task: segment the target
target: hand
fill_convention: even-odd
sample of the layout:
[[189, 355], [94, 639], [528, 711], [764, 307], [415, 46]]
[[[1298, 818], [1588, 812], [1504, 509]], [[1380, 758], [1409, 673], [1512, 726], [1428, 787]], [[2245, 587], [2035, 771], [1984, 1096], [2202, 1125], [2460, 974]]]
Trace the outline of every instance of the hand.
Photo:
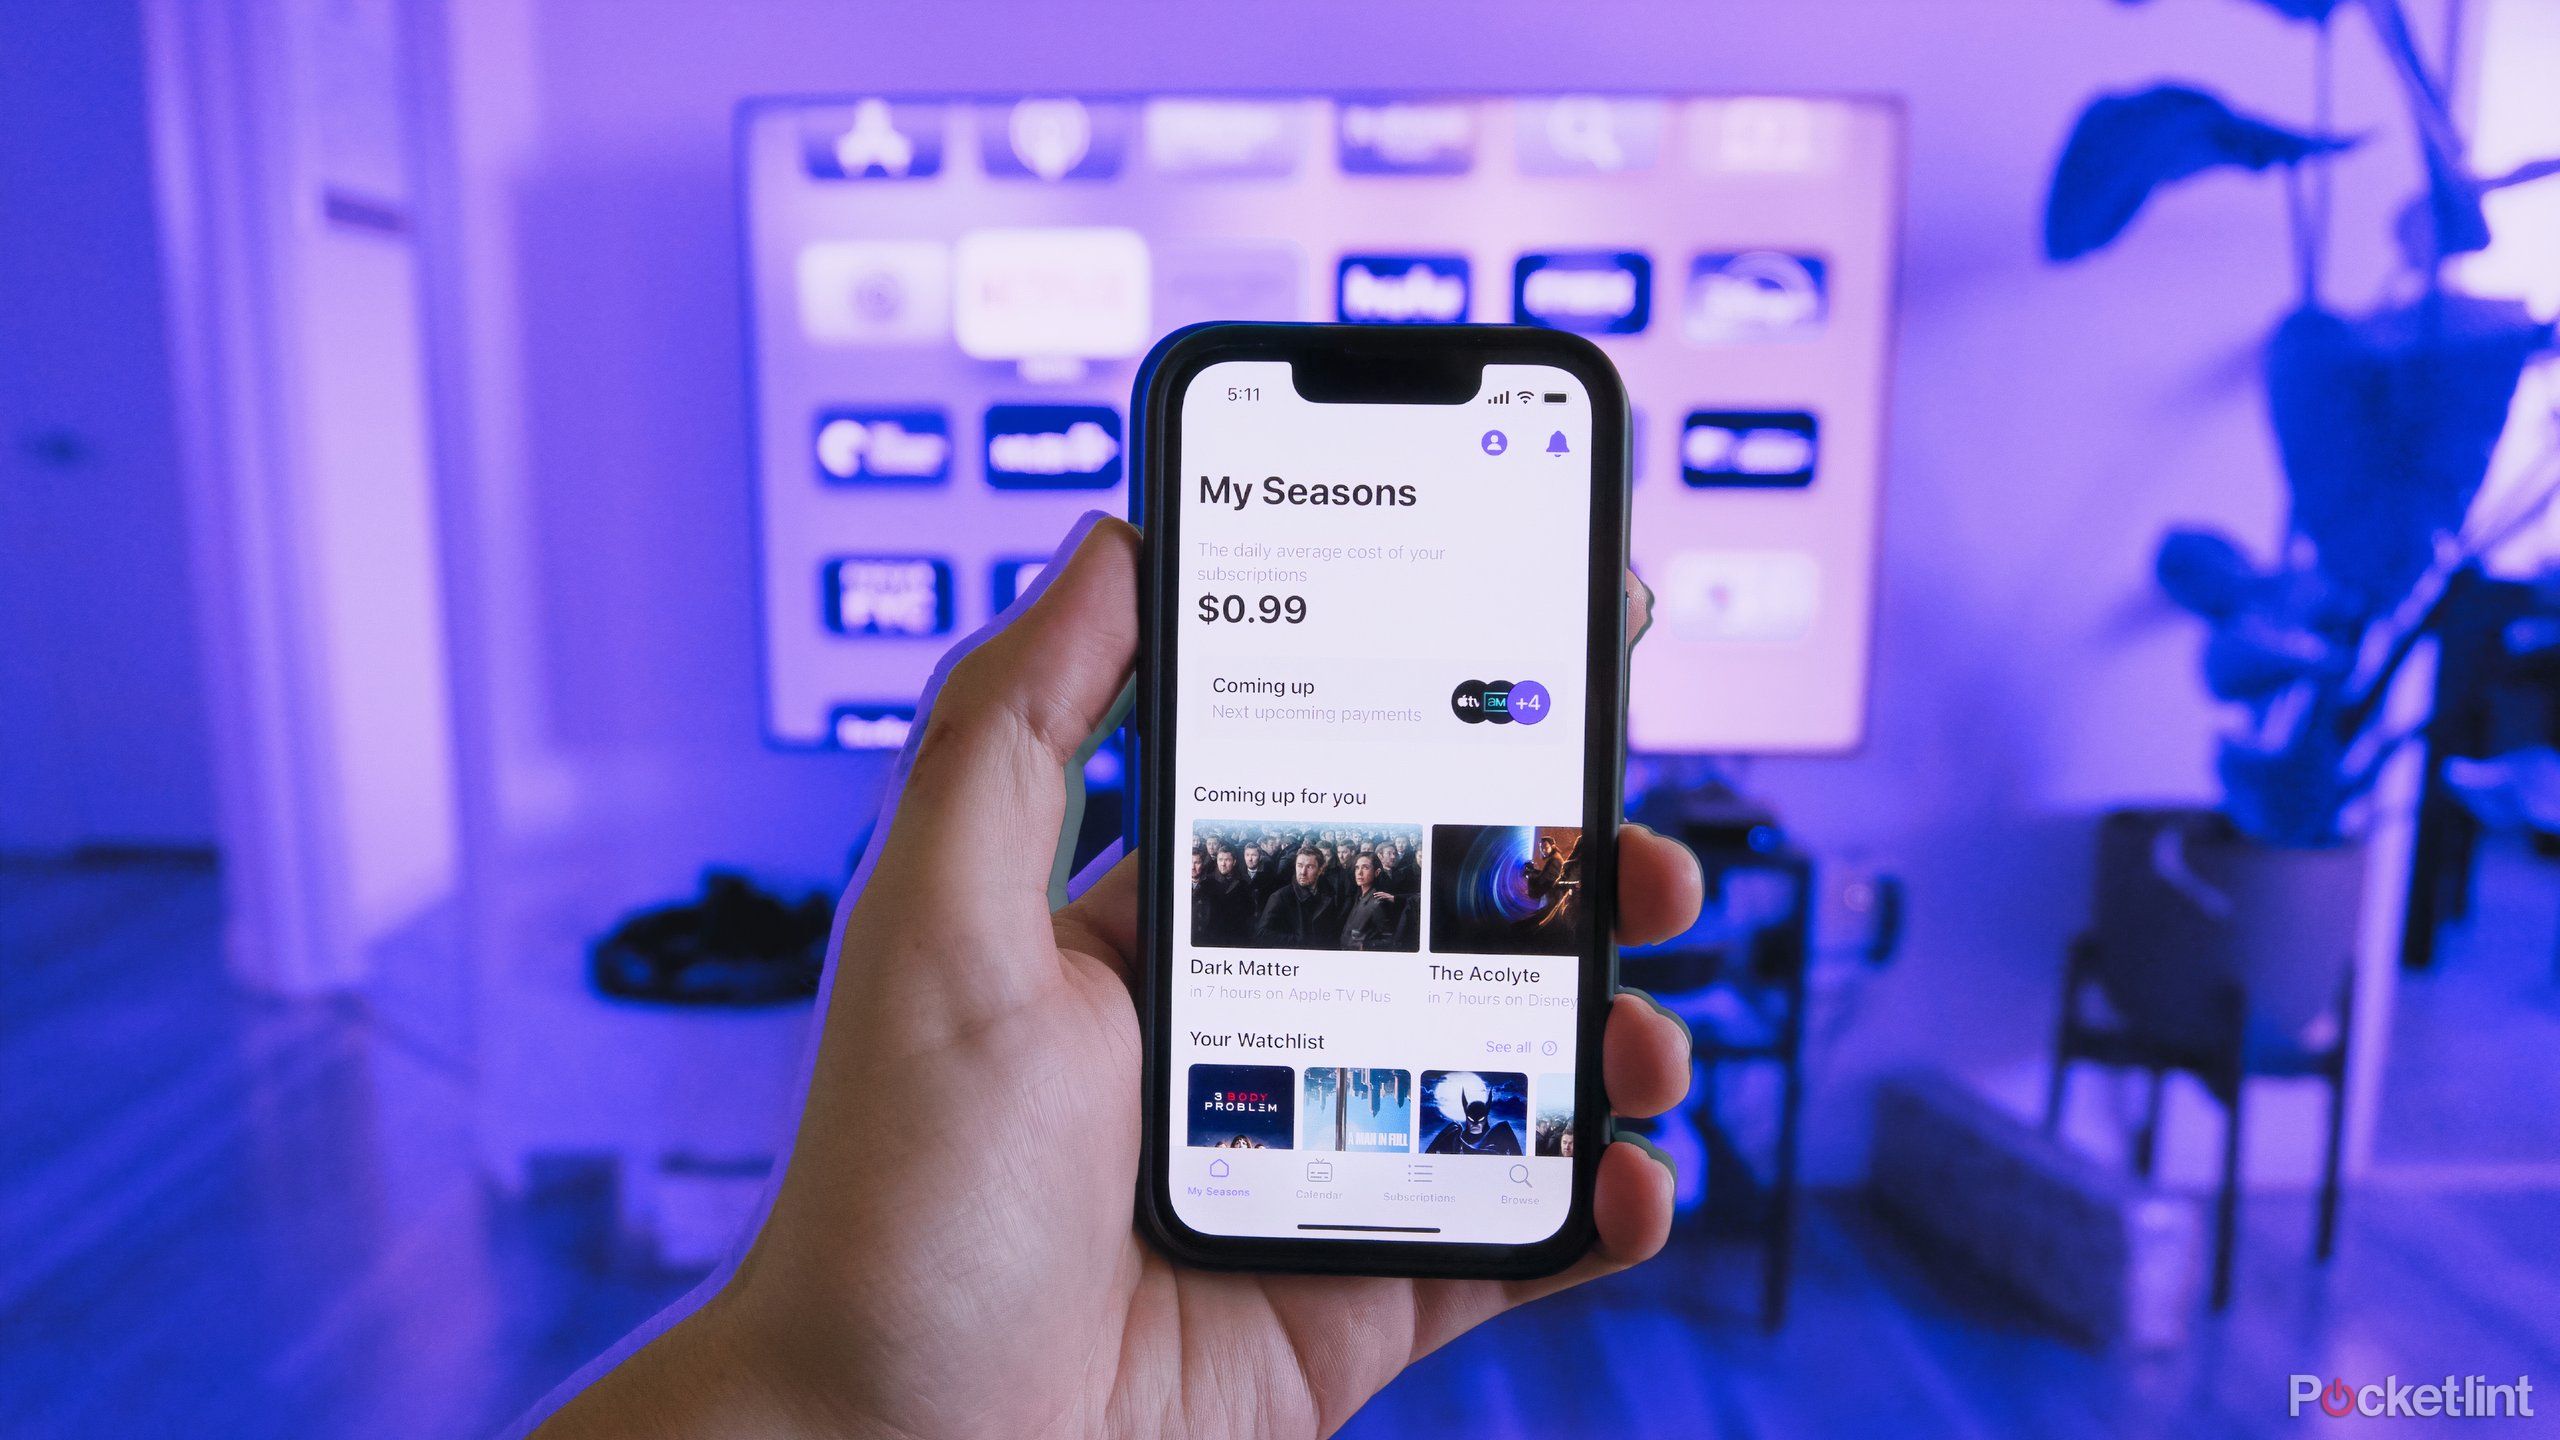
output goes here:
[[[1596, 1249], [1562, 1276], [1526, 1282], [1265, 1276], [1183, 1270], [1160, 1257], [1131, 1227], [1140, 1156], [1141, 1028], [1130, 991], [1137, 955], [1136, 873], [1128, 860], [1054, 914], [1047, 891], [1065, 807], [1064, 768], [1108, 714], [1131, 674], [1136, 642], [1136, 531], [1100, 519], [1029, 610], [956, 664], [933, 702], [873, 873], [843, 924], [812, 1087], [777, 1201], [751, 1251], [715, 1297], [565, 1405], [541, 1435], [1324, 1436], [1411, 1362], [1500, 1311], [1648, 1258], [1665, 1242], [1673, 1179], [1656, 1152], [1622, 1139], [1602, 1156], [1595, 1193]], [[1688, 1038], [1676, 1021], [1629, 993], [1612, 1001], [1603, 1069], [1618, 1114], [1652, 1116], [1679, 1102], [1688, 1086]], [[1620, 938], [1658, 941], [1689, 925], [1702, 893], [1695, 859], [1672, 842], [1630, 826], [1620, 837]]]

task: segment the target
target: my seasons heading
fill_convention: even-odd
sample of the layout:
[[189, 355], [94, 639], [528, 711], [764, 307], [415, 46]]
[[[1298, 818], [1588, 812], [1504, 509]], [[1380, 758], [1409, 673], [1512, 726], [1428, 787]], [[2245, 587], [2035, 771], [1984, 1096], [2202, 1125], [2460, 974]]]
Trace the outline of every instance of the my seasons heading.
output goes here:
[[1258, 499], [1268, 505], [1371, 507], [1408, 507], [1418, 504], [1417, 488], [1412, 484], [1359, 484], [1290, 482], [1279, 476], [1267, 476], [1257, 486], [1250, 481], [1240, 483], [1227, 476], [1211, 477], [1204, 475], [1200, 479], [1200, 502], [1205, 505], [1220, 504], [1239, 512]]

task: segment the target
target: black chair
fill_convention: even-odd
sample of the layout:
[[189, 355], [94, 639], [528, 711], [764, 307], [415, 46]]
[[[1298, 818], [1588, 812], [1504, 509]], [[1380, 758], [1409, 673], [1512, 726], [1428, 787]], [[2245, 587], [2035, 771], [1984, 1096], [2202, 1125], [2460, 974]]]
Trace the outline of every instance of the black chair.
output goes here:
[[2130, 811], [2110, 815], [2100, 831], [2097, 923], [2070, 947], [2045, 1118], [2047, 1132], [2058, 1130], [2074, 1062], [2144, 1071], [2149, 1076], [2145, 1115], [2132, 1140], [2133, 1168], [2147, 1180], [2156, 1162], [2164, 1083], [2171, 1072], [2191, 1074], [2226, 1113], [2216, 1214], [2211, 1297], [2216, 1311], [2229, 1304], [2240, 1194], [2246, 1084], [2254, 1078], [2317, 1077], [2329, 1086], [2328, 1123], [2314, 1252], [2321, 1263], [2332, 1257], [2340, 1198], [2347, 1058], [2353, 1030], [2353, 933], [2359, 852], [2273, 852], [2245, 844], [2210, 812]]
[[[1627, 984], [1643, 988], [1690, 1026], [1700, 1078], [1684, 1111], [1706, 1153], [1706, 1196], [1701, 1223], [1755, 1231], [1762, 1247], [1760, 1322], [1772, 1333], [1784, 1325], [1800, 1199], [1799, 1163], [1805, 1090], [1809, 973], [1815, 958], [1816, 866], [1765, 810], [1716, 783], [1652, 794], [1636, 816], [1687, 845], [1700, 860], [1706, 893], [1700, 920], [1689, 931], [1659, 946], [1623, 954], [1620, 973]], [[1864, 933], [1823, 958], [1851, 958], [1872, 969], [1888, 964], [1900, 941], [1903, 889], [1897, 877], [1876, 875], [1847, 882], [1829, 894], [1844, 930]], [[1775, 1073], [1775, 1112], [1765, 1160], [1755, 1165], [1723, 1103], [1718, 1073], [1738, 1067], [1767, 1067]]]
[[[1709, 897], [1700, 926], [1664, 947], [1621, 957], [1621, 976], [1680, 1016], [1691, 1030], [1693, 1059], [1703, 1072], [1685, 1108], [1707, 1153], [1707, 1210], [1756, 1230], [1762, 1246], [1761, 1321], [1772, 1332], [1783, 1326], [1799, 1202], [1799, 1155], [1813, 870], [1809, 857], [1778, 840], [1774, 827], [1757, 830], [1761, 844], [1737, 843], [1709, 827], [1676, 830], [1700, 859]], [[1726, 1066], [1776, 1066], [1778, 1088], [1776, 1130], [1763, 1174], [1746, 1156], [1720, 1106], [1718, 1071]], [[1754, 901], [1733, 906], [1736, 891], [1759, 891]]]
[[[2433, 700], [2426, 728], [2409, 899], [2405, 912], [2402, 963], [2413, 970], [2433, 965], [2439, 928], [2470, 916], [2482, 825], [2446, 780], [2448, 764], [2560, 741], [2560, 587], [2551, 583], [2492, 579], [2474, 567], [2453, 576], [2434, 623], [2438, 644]], [[2560, 855], [2554, 837], [2536, 836], [2537, 849]]]

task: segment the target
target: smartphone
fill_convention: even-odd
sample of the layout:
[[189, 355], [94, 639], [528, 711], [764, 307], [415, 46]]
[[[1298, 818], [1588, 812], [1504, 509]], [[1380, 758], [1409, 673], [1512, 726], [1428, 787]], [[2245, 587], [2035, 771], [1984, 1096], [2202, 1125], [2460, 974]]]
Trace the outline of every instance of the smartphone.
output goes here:
[[1145, 1081], [1141, 1225], [1170, 1256], [1195, 1265], [1289, 1271], [1524, 1277], [1561, 1270], [1590, 1246], [1592, 1180], [1610, 1132], [1598, 1043], [1614, 980], [1614, 861], [1624, 761], [1627, 400], [1614, 368], [1595, 346], [1566, 332], [1518, 327], [1213, 324], [1176, 332], [1153, 351], [1136, 381], [1132, 504], [1144, 536], [1131, 824], [1140, 856]]

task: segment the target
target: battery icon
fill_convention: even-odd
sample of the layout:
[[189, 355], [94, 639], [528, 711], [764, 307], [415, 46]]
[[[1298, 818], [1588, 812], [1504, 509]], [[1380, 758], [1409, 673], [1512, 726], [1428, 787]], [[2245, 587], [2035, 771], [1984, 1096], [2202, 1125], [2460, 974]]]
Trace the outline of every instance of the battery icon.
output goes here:
[[1551, 404], [1561, 404], [1566, 403], [1568, 398], [1566, 393], [1550, 392], [1543, 395], [1544, 403]]

